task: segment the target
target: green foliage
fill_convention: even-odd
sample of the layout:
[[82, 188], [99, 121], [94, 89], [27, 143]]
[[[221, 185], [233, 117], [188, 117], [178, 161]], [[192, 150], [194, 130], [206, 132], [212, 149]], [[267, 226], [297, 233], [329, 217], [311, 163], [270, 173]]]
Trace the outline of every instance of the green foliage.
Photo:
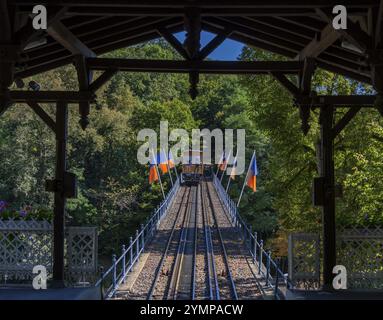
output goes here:
[[[306, 137], [300, 129], [301, 123], [298, 110], [294, 105], [290, 96], [275, 80], [268, 76], [260, 77], [243, 77], [243, 84], [251, 92], [256, 93], [251, 101], [251, 105], [248, 110], [252, 120], [257, 126], [269, 139], [270, 147], [267, 153], [266, 175], [264, 182], [266, 193], [273, 194], [272, 207], [278, 214], [279, 226], [284, 232], [295, 231], [312, 231], [319, 230], [321, 226], [321, 215], [320, 210], [312, 207], [311, 200], [311, 187], [312, 179], [318, 175], [317, 169], [316, 146], [319, 136], [319, 111], [312, 111], [310, 122], [311, 129]], [[337, 183], [343, 186], [344, 194], [343, 199], [337, 199], [337, 224], [345, 226], [365, 226], [382, 225], [383, 220], [382, 209], [382, 179], [383, 161], [379, 155], [381, 153], [379, 144], [382, 140], [382, 119], [378, 112], [363, 109], [351, 122], [335, 141], [335, 156], [336, 178]], [[370, 94], [372, 89], [345, 78], [319, 69], [315, 76], [313, 84], [319, 94]], [[268, 60], [275, 59], [274, 55], [247, 48], [243, 53], [242, 59], [249, 60]], [[337, 121], [345, 114], [345, 110], [337, 110], [336, 115]]]
[[[318, 111], [311, 111], [310, 130], [307, 136], [302, 135], [299, 111], [294, 105], [291, 96], [271, 76], [227, 76], [201, 75], [198, 98], [190, 100], [188, 75], [151, 73], [119, 73], [99, 91], [96, 107], [92, 107], [89, 127], [84, 131], [79, 127], [77, 106], [70, 109], [68, 152], [68, 170], [75, 173], [79, 180], [79, 198], [68, 200], [67, 223], [74, 225], [94, 225], [98, 226], [101, 255], [118, 252], [162, 200], [159, 184], [148, 185], [148, 168], [137, 163], [136, 155], [139, 144], [136, 140], [137, 133], [144, 128], [159, 129], [160, 120], [169, 121], [169, 129], [184, 128], [189, 132], [194, 128], [246, 129], [246, 157], [248, 161], [255, 149], [259, 171], [257, 179], [258, 190], [254, 194], [246, 187], [240, 207], [243, 216], [263, 238], [269, 238], [293, 231], [317, 231], [321, 226], [321, 212], [311, 206], [311, 183], [317, 172], [315, 145], [319, 137]], [[19, 217], [20, 207], [33, 206], [29, 217], [52, 217], [53, 196], [44, 190], [45, 180], [54, 177], [55, 136], [40, 119], [25, 106], [15, 105], [0, 118], [0, 197], [13, 205], [1, 215]], [[343, 225], [383, 225], [383, 161], [381, 155], [381, 144], [383, 140], [382, 118], [378, 112], [367, 110], [360, 112], [335, 141], [336, 180], [344, 188], [344, 197], [337, 200], [337, 222]], [[321, 94], [334, 94], [370, 93], [372, 89], [324, 71], [318, 71], [313, 84]], [[179, 55], [161, 40], [109, 53], [106, 57], [158, 59], [180, 59]], [[44, 90], [78, 90], [75, 68], [68, 66], [34, 77]], [[271, 60], [277, 57], [263, 51], [245, 48], [242, 55], [242, 60]], [[238, 199], [244, 180], [243, 175], [231, 182], [230, 193], [233, 199]], [[162, 176], [166, 191], [170, 188], [169, 176]], [[54, 118], [54, 106], [46, 106], [45, 110]], [[344, 116], [345, 110], [337, 110], [336, 120]], [[225, 187], [229, 179], [226, 175], [222, 180]]]

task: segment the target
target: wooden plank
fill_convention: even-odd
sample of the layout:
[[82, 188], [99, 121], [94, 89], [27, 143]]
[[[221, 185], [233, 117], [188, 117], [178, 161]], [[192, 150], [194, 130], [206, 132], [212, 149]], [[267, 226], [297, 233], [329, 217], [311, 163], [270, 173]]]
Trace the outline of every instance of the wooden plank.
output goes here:
[[54, 103], [59, 101], [63, 102], [72, 103], [77, 103], [81, 101], [93, 101], [95, 98], [94, 94], [88, 92], [66, 91], [10, 91], [9, 93], [11, 101], [15, 103], [30, 103], [34, 102], [47, 103]]
[[199, 59], [203, 60], [207, 58], [212, 52], [222, 44], [231, 33], [233, 31], [230, 29], [225, 29], [224, 32], [220, 33], [213, 38], [208, 44], [203, 47], [199, 54]]
[[108, 69], [110, 70], [107, 70], [102, 74], [94, 81], [89, 85], [89, 91], [94, 92], [101, 88], [104, 84], [108, 81], [116, 74], [117, 70], [113, 69]]
[[377, 19], [375, 31], [375, 48], [377, 48], [381, 46], [382, 45], [383, 29], [383, 21], [382, 23], [383, 17], [383, 0], [380, 0], [380, 3], [379, 8], [377, 14]]
[[313, 57], [313, 58], [317, 57], [324, 51], [331, 46], [339, 39], [341, 35], [335, 30], [331, 24], [328, 24], [322, 31], [318, 37], [314, 39], [297, 55], [296, 60], [302, 60], [308, 57]]
[[48, 34], [73, 54], [78, 55], [82, 55], [86, 57], [94, 57], [97, 55], [83, 43], [69, 30], [59, 21], [57, 21], [50, 26], [49, 26], [47, 30]]
[[[224, 7], [229, 8], [242, 8], [246, 9], [251, 8], [285, 8], [290, 6], [294, 8], [306, 8], [329, 7], [339, 4], [339, 1], [333, 0], [312, 0], [308, 2], [307, 0], [289, 0], [287, 5], [286, 0], [259, 0], [255, 1], [249, 0], [239, 0], [235, 1], [229, 0], [194, 0], [191, 4], [195, 7], [208, 8], [220, 8]], [[78, 6], [87, 7], [124, 7], [128, 8], [135, 7], [153, 7], [154, 9], [159, 8], [181, 8], [186, 6], [190, 6], [191, 2], [190, 0], [114, 0], [61, 0], [60, 4], [74, 7]], [[376, 0], [348, 0], [347, 5], [351, 8], [356, 8], [371, 7], [376, 5]], [[20, 5], [28, 5], [43, 4], [49, 2], [46, 0], [9, 0], [10, 3]]]
[[105, 70], [111, 68], [117, 69], [121, 71], [140, 72], [153, 72], [176, 73], [187, 73], [191, 72], [223, 74], [230, 74], [234, 73], [243, 74], [267, 74], [274, 71], [289, 74], [297, 74], [302, 69], [303, 65], [300, 61], [244, 61], [185, 61], [163, 60], [121, 59], [105, 58], [87, 58], [89, 69], [100, 70]]
[[319, 95], [321, 96], [310, 97], [311, 103], [313, 106], [332, 105], [335, 107], [375, 107], [375, 103], [376, 97], [375, 95], [347, 95], [349, 96], [341, 95], [337, 96]]
[[333, 139], [340, 133], [355, 116], [361, 109], [361, 107], [354, 107], [356, 108], [351, 108], [337, 123], [334, 127], [333, 126], [332, 133]]
[[279, 81], [293, 96], [297, 96], [299, 94], [299, 90], [296, 85], [293, 84], [284, 74], [276, 72], [272, 72], [271, 74], [273, 75], [275, 79]]
[[160, 27], [157, 29], [159, 33], [175, 50], [185, 59], [189, 59], [190, 57], [182, 45], [175, 36], [171, 33], [164, 27]]
[[[350, 42], [357, 47], [360, 51], [365, 52], [369, 49], [372, 43], [372, 38], [366, 33], [362, 30], [358, 24], [353, 22], [349, 18], [347, 24], [347, 29], [345, 30], [342, 29], [336, 30], [341, 36], [343, 36]], [[319, 17], [325, 21], [329, 24], [332, 24], [332, 17], [327, 13], [323, 10], [317, 8], [316, 11]]]
[[34, 102], [27, 102], [27, 103], [32, 109], [44, 122], [53, 132], [56, 132], [56, 124], [52, 118], [48, 115], [38, 103]]

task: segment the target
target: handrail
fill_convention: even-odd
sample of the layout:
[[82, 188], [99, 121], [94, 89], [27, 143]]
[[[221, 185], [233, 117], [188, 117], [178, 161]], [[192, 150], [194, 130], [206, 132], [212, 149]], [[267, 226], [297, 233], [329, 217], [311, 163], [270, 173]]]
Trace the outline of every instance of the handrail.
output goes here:
[[[216, 175], [214, 175], [213, 181], [220, 199], [230, 216], [230, 218], [235, 227], [239, 228], [242, 232], [243, 239], [253, 259], [254, 266], [258, 266], [258, 274], [263, 276], [267, 287], [272, 288], [274, 292], [274, 297], [278, 300], [282, 298], [279, 288], [279, 282], [281, 278], [287, 288], [292, 288], [292, 283], [287, 274], [284, 274], [280, 267], [279, 263], [274, 260], [271, 255], [271, 251], [265, 251], [263, 244], [263, 240], [258, 241], [257, 236], [257, 232], [252, 232], [251, 226], [248, 226], [247, 224], [241, 216], [235, 202], [229, 196]], [[266, 262], [266, 266], [263, 264], [264, 258]]]
[[[166, 214], [171, 205], [180, 186], [180, 182], [178, 178], [172, 188], [168, 193], [160, 205], [156, 208], [146, 224], [145, 225], [141, 224], [141, 229], [136, 231], [135, 237], [130, 237], [129, 247], [123, 245], [121, 254], [117, 259], [115, 253], [112, 257], [112, 265], [106, 272], [102, 272], [100, 279], [96, 282], [95, 287], [100, 286], [103, 298], [110, 298], [114, 296], [118, 288], [125, 280], [128, 274], [132, 271], [134, 266], [145, 249], [145, 245], [152, 239], [162, 219]], [[112, 278], [103, 294], [103, 287], [108, 277]]]

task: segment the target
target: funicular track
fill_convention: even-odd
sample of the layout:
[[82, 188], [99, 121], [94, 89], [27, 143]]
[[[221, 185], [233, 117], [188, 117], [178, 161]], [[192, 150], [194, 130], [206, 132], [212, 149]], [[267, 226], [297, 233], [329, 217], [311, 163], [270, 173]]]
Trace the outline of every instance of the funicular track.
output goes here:
[[235, 284], [232, 277], [224, 242], [220, 230], [217, 226], [214, 206], [212, 205], [211, 196], [206, 182], [202, 182], [197, 186], [189, 187], [183, 204], [168, 240], [160, 262], [156, 270], [154, 279], [148, 292], [147, 299], [159, 299], [178, 300], [193, 299], [205, 300], [238, 299]]
[[206, 296], [199, 298], [212, 300], [231, 299], [237, 299], [236, 287], [231, 275], [231, 271], [229, 267], [225, 246], [219, 229], [216, 223], [215, 210], [212, 204], [208, 188], [207, 187], [207, 182], [203, 181], [201, 183], [201, 218], [203, 222], [203, 229], [205, 248], [204, 246], [205, 260], [205, 286]]
[[[246, 254], [246, 250], [222, 205], [212, 183], [204, 180], [197, 186], [181, 187], [170, 216], [166, 218], [164, 222], [167, 230], [166, 235], [153, 241], [162, 241], [161, 247], [154, 251], [148, 248], [148, 254], [156, 257], [147, 259], [150, 263], [146, 262], [140, 274], [132, 287], [135, 291], [141, 292], [141, 296], [135, 295], [138, 299], [159, 300], [183, 300], [187, 299], [196, 300], [234, 300], [246, 298], [255, 299], [260, 297], [254, 273], [249, 264], [249, 260]], [[134, 298], [134, 294], [129, 294], [130, 298]], [[161, 244], [154, 243], [153, 247]]]
[[262, 296], [258, 281], [256, 279], [256, 271], [250, 255], [236, 229], [233, 225], [214, 188], [213, 184], [207, 183], [206, 186], [207, 191], [206, 193], [212, 208], [214, 208], [213, 212], [215, 224], [217, 228], [222, 245], [225, 250], [225, 252], [227, 267], [231, 272], [231, 280], [236, 290], [236, 299], [261, 299]]
[[185, 187], [185, 189], [178, 212], [173, 225], [160, 261], [155, 271], [155, 275], [147, 294], [147, 300], [157, 299], [166, 299], [169, 288], [169, 282], [174, 270], [178, 248], [179, 246], [183, 228], [187, 216], [186, 212], [189, 210], [191, 195], [191, 187]]
[[196, 259], [197, 221], [197, 195], [199, 187], [192, 186], [191, 189], [191, 197], [184, 219], [183, 226], [180, 237], [175, 261], [172, 274], [169, 285], [167, 296], [168, 300], [176, 300], [195, 299], [195, 281]]
[[164, 252], [168, 251], [175, 233], [177, 233], [179, 229], [179, 222], [187, 205], [190, 191], [188, 187], [181, 187], [167, 216], [163, 220], [159, 226], [157, 233], [153, 239], [148, 245], [146, 249], [148, 256], [141, 271], [135, 280], [133, 280], [130, 287], [121, 286], [117, 292], [116, 297], [118, 299], [142, 299], [153, 298], [149, 295], [153, 295], [154, 289], [152, 286], [159, 276], [158, 270], [161, 270], [164, 263]]

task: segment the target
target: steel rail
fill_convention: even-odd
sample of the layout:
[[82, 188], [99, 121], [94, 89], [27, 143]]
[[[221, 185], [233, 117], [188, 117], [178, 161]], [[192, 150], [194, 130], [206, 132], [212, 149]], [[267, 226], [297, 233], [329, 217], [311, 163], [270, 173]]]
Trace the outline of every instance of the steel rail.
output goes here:
[[[176, 258], [173, 267], [172, 274], [169, 286], [168, 293], [168, 300], [175, 300], [179, 298], [179, 293], [180, 283], [181, 277], [185, 275], [183, 268], [183, 264], [185, 256], [185, 252], [187, 248], [187, 240], [190, 223], [193, 212], [193, 207], [195, 208], [194, 213], [196, 213], [196, 207], [193, 202], [197, 193], [195, 188], [191, 187], [190, 189], [191, 197], [191, 202], [189, 198], [187, 210], [184, 217], [182, 229], [178, 245]], [[192, 282], [194, 282], [193, 275], [190, 284], [190, 289], [188, 294], [186, 294], [190, 300], [192, 294]], [[192, 270], [194, 267], [192, 261]], [[185, 294], [184, 290], [182, 293]]]
[[208, 187], [207, 188], [207, 197], [209, 201], [210, 205], [213, 218], [214, 219], [216, 228], [219, 238], [223, 253], [225, 265], [227, 270], [229, 281], [231, 285], [232, 297], [233, 295], [234, 300], [238, 300], [238, 297], [234, 280], [233, 279], [228, 261], [228, 258], [225, 246], [221, 232], [220, 228], [219, 227], [218, 222], [212, 200], [210, 191]]
[[[216, 271], [215, 264], [215, 260], [212, 241], [209, 218], [207, 212], [206, 197], [203, 196], [204, 192], [203, 192], [206, 187], [205, 182], [202, 183], [203, 188], [201, 188], [202, 209], [203, 229], [204, 227], [205, 241], [206, 253], [208, 268], [207, 267], [208, 273], [208, 278], [209, 294], [210, 300], [220, 300], [219, 286], [218, 281], [218, 277]], [[211, 284], [213, 279], [214, 284], [215, 285]]]
[[[174, 233], [176, 225], [184, 204], [189, 202], [190, 193], [191, 189], [187, 187], [182, 195], [180, 206], [178, 210], [177, 215], [172, 226], [172, 229], [167, 241], [166, 247], [159, 264], [155, 272], [155, 277], [148, 292], [147, 296], [147, 300], [152, 300], [153, 295], [157, 282], [159, 278], [160, 272], [162, 270], [168, 250], [169, 250], [170, 244], [173, 238]], [[184, 201], [186, 193], [187, 195], [187, 200], [186, 202]]]
[[194, 243], [193, 260], [193, 264], [192, 283], [192, 300], [195, 300], [196, 296], [196, 266], [197, 256], [198, 236], [198, 191], [201, 190], [200, 185], [198, 185], [195, 198], [196, 199], [195, 208], [195, 215], [194, 234]]

